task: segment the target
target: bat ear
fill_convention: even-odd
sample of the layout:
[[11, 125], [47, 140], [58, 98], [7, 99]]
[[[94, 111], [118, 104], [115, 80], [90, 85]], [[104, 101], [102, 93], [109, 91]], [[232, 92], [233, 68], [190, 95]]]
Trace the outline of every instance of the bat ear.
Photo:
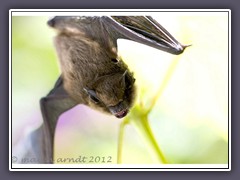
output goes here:
[[123, 74], [122, 76], [124, 79], [128, 71], [127, 69]]
[[125, 83], [123, 84], [126, 89], [128, 89], [132, 87], [135, 82], [135, 77], [134, 79], [133, 74], [129, 73], [128, 74], [128, 70], [126, 70], [121, 77], [121, 81], [122, 79], [121, 83]]
[[82, 89], [87, 93], [88, 93], [89, 89], [85, 87]]
[[124, 88], [126, 84], [126, 80], [127, 72], [129, 71], [126, 70], [123, 74], [120, 79], [120, 83], [121, 83]]
[[96, 103], [100, 102], [99, 98], [97, 96], [95, 91], [87, 88], [83, 88], [83, 89], [95, 103]]

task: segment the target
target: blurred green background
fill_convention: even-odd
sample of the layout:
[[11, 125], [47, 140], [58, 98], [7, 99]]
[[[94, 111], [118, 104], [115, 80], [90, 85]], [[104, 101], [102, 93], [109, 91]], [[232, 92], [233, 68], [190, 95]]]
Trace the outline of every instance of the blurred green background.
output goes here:
[[[141, 100], [147, 105], [158, 89], [171, 62], [175, 60], [179, 61], [172, 77], [149, 117], [154, 134], [167, 159], [172, 163], [197, 164], [217, 164], [228, 163], [228, 18], [227, 13], [165, 13], [154, 14], [154, 18], [160, 22], [177, 40], [184, 44], [193, 44], [182, 55], [176, 56], [133, 42], [125, 40], [118, 40], [119, 53], [135, 74], [137, 84], [139, 88], [137, 103]], [[40, 98], [46, 95], [52, 88], [60, 73], [57, 56], [52, 42], [55, 32], [46, 25], [48, 17], [32, 16], [12, 16], [12, 133], [13, 153], [24, 154], [25, 148], [21, 143], [28, 133], [38, 127], [42, 121], [39, 103]], [[94, 111], [83, 105], [79, 105], [61, 116], [57, 127], [55, 149], [55, 158], [77, 158], [81, 156], [97, 156], [112, 157], [112, 163], [116, 163], [117, 157], [117, 139], [120, 120]], [[142, 163], [143, 164], [154, 163], [140, 137], [132, 126], [127, 126], [125, 134], [123, 152], [123, 163], [130, 164]]]

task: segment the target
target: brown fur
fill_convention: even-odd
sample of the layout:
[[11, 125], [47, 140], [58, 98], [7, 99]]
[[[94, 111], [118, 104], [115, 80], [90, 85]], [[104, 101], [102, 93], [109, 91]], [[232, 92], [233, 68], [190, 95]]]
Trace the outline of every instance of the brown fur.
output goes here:
[[[68, 93], [76, 102], [85, 104], [96, 109], [109, 113], [109, 107], [115, 106], [122, 102], [126, 104], [127, 108], [131, 108], [134, 98], [135, 87], [133, 85], [134, 81], [133, 74], [128, 69], [127, 65], [118, 57], [117, 52], [116, 39], [113, 39], [107, 28], [102, 25], [100, 19], [94, 19], [90, 26], [85, 24], [84, 26], [74, 20], [63, 22], [56, 24], [59, 33], [55, 38], [55, 44], [59, 58], [64, 82], [64, 88]], [[86, 88], [95, 91], [100, 102], [96, 103], [89, 97], [88, 93], [84, 90]], [[123, 78], [124, 71], [127, 71], [126, 75]]]

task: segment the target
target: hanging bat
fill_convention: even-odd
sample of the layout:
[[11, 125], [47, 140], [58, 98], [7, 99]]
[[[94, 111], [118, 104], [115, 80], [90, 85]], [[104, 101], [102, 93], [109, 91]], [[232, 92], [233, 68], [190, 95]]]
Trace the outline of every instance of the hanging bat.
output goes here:
[[[41, 163], [51, 163], [53, 156], [54, 133], [59, 116], [64, 112], [79, 104], [84, 104], [90, 107], [108, 114], [113, 115], [118, 118], [122, 118], [126, 116], [133, 104], [135, 95], [135, 90], [133, 73], [128, 68], [128, 67], [118, 55], [117, 40], [119, 38], [131, 40], [176, 55], [182, 53], [187, 46], [182, 45], [165, 29], [155, 20], [149, 16], [113, 16], [109, 17], [105, 16], [100, 17], [80, 16], [56, 16], [48, 21], [48, 25], [57, 31], [57, 35], [54, 40], [55, 45], [59, 60], [61, 69], [61, 74], [54, 87], [47, 96], [40, 100], [41, 110], [44, 122], [41, 128], [37, 130], [32, 140], [34, 142], [38, 141], [44, 150], [38, 155], [41, 159]], [[41, 139], [37, 138], [40, 136], [44, 138]]]

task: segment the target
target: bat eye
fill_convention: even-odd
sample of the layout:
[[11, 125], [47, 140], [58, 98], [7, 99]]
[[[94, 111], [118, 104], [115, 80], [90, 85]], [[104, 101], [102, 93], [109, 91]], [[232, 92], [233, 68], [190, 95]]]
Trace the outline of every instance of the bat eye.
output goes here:
[[100, 102], [98, 101], [100, 100], [96, 97], [91, 95], [88, 96], [96, 103]]
[[100, 102], [100, 101], [97, 96], [94, 90], [89, 90], [91, 89], [84, 88], [84, 90], [87, 94], [88, 92], [88, 94], [91, 99], [92, 100], [96, 103]]
[[118, 63], [118, 60], [114, 58], [110, 60], [114, 63]]

